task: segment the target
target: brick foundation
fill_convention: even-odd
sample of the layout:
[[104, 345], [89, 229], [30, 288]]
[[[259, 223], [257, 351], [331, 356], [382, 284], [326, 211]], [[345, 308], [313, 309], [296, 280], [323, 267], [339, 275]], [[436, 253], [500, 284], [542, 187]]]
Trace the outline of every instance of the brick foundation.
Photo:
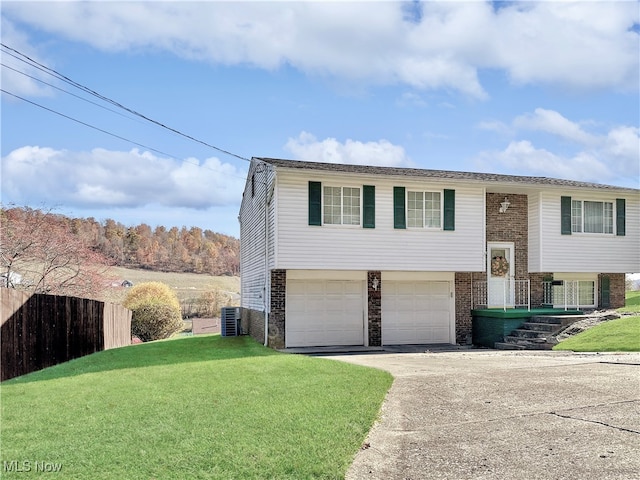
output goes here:
[[[382, 346], [381, 321], [381, 299], [382, 279], [380, 271], [368, 271], [367, 276], [368, 306], [368, 346]], [[374, 279], [377, 279], [377, 288], [374, 288]]]
[[461, 344], [466, 344], [470, 341], [472, 330], [472, 321], [471, 310], [472, 308], [471, 287], [473, 279], [473, 273], [469, 272], [455, 272], [455, 321], [456, 343]]
[[286, 270], [281, 269], [271, 270], [271, 280], [270, 311], [268, 333], [268, 346], [277, 349], [285, 347], [285, 317], [286, 295]]
[[241, 307], [241, 333], [249, 335], [257, 341], [263, 344], [264, 342], [264, 312]]
[[609, 276], [610, 298], [610, 304], [609, 308], [613, 309], [620, 308], [625, 306], [625, 274], [617, 273], [603, 273], [598, 275], [598, 300], [600, 305], [602, 297], [602, 292], [601, 288], [602, 284], [602, 277]]

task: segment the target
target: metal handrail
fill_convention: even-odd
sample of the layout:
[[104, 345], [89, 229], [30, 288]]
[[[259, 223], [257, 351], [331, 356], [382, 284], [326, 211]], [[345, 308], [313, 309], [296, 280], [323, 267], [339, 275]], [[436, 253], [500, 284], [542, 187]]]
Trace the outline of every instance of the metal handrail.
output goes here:
[[[529, 311], [531, 308], [530, 283], [530, 279], [523, 279], [519, 280], [513, 279], [494, 279], [491, 281], [495, 286], [502, 280], [502, 292], [496, 303], [501, 303], [502, 307], [505, 311], [509, 308], [519, 308], [526, 307]], [[489, 306], [489, 282], [485, 280], [481, 281], [472, 282], [471, 289], [471, 300], [472, 308]]]

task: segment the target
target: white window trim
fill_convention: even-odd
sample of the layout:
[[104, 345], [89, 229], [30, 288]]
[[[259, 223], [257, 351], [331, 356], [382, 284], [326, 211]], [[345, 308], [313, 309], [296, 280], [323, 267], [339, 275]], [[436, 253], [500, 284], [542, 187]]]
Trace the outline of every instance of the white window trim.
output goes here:
[[[597, 274], [565, 273], [553, 273], [554, 280], [562, 280], [566, 282], [571, 282], [575, 281], [584, 282], [593, 282], [593, 299], [594, 303], [592, 305], [582, 304], [579, 305], [580, 308], [598, 308], [598, 297], [599, 289], [598, 276]], [[554, 302], [554, 307], [561, 308], [565, 305]], [[577, 305], [568, 305], [568, 307], [577, 308]]]
[[[321, 212], [322, 226], [338, 228], [362, 228], [363, 216], [363, 199], [362, 186], [352, 185], [336, 185], [321, 183], [321, 193], [322, 197], [321, 204]], [[353, 224], [346, 224], [342, 223], [338, 224], [330, 223], [325, 223], [325, 188], [341, 188], [341, 223], [344, 219], [344, 188], [351, 188], [359, 191], [360, 207], [359, 223], [355, 225]]]
[[[406, 228], [409, 230], [413, 230], [420, 231], [424, 230], [435, 231], [443, 231], [444, 215], [444, 190], [430, 190], [418, 189], [407, 187], [405, 190], [405, 208]], [[428, 193], [439, 193], [440, 197], [440, 227], [433, 227], [424, 225], [421, 227], [417, 227], [409, 226], [409, 192]], [[424, 220], [424, 209], [423, 211], [423, 222]], [[423, 199], [423, 206], [424, 204], [424, 197]]]
[[[615, 236], [617, 227], [616, 222], [617, 217], [616, 204], [616, 200], [587, 199], [578, 198], [571, 198], [571, 233], [575, 235], [600, 236], [607, 236], [605, 237]], [[585, 232], [585, 221], [584, 217], [585, 213], [584, 203], [586, 202], [603, 203], [603, 223], [604, 221], [604, 204], [608, 203], [612, 205], [612, 229], [611, 233], [599, 232]], [[581, 202], [581, 231], [573, 231], [573, 202]]]

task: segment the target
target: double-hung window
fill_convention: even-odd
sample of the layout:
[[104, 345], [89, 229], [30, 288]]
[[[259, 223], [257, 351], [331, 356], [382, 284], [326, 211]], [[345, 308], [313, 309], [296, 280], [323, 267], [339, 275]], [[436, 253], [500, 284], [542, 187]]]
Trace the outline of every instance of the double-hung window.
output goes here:
[[589, 201], [577, 200], [571, 200], [571, 229], [572, 233], [593, 233], [614, 234], [614, 211], [612, 202]]
[[407, 226], [411, 228], [441, 228], [442, 224], [442, 211], [441, 192], [407, 191]]
[[345, 187], [323, 186], [323, 223], [334, 225], [360, 225], [361, 221], [361, 193], [360, 188], [354, 187]]

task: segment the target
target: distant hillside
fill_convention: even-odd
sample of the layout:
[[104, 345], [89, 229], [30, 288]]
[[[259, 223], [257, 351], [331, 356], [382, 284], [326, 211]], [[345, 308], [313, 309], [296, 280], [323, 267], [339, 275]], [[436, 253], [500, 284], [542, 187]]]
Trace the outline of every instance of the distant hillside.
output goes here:
[[[100, 223], [93, 218], [71, 218], [61, 215], [55, 215], [56, 221], [66, 225], [72, 233], [82, 240], [88, 247], [108, 258], [112, 264], [116, 266], [165, 272], [176, 272], [239, 276], [239, 240], [234, 237], [195, 227], [189, 228], [159, 226], [153, 229], [145, 224], [129, 227], [110, 219]], [[1, 209], [9, 212], [14, 209]]]

